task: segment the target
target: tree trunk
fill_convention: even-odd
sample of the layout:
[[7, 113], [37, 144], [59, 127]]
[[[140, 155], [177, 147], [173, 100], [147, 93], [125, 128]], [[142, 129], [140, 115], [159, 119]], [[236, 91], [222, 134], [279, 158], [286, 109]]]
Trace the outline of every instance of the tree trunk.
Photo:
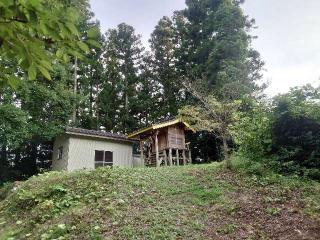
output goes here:
[[[92, 121], [93, 115], [93, 103], [94, 105], [93, 88], [94, 84], [93, 83], [93, 79], [94, 77], [92, 73], [92, 67], [90, 68], [91, 74], [90, 84], [89, 95], [90, 95], [89, 98], [90, 98], [89, 101], [90, 102], [89, 109], [90, 121]], [[94, 126], [90, 126], [91, 128]]]
[[[76, 94], [77, 94], [77, 72], [78, 62], [77, 58], [75, 58], [74, 67], [74, 86], [73, 93]], [[76, 119], [77, 107], [75, 102], [74, 105], [74, 106], [72, 118], [72, 122], [75, 126], [76, 122]]]
[[7, 159], [7, 149], [5, 145], [3, 145], [0, 149], [1, 149], [0, 156], [0, 183], [7, 180], [8, 179], [6, 179], [8, 175], [7, 168], [8, 164]]
[[124, 128], [123, 132], [126, 133], [127, 133], [127, 128], [128, 114], [129, 116], [128, 111], [129, 113], [128, 106], [129, 102], [128, 97], [128, 81], [126, 77], [125, 80], [125, 88], [124, 99], [125, 97], [124, 102], [125, 100], [124, 104], [125, 114], [124, 123], [124, 127], [122, 128]]
[[97, 82], [96, 87], [96, 96], [97, 94], [96, 101], [96, 110], [95, 108], [96, 114], [96, 129], [97, 131], [100, 130], [100, 120], [99, 105], [99, 85]]

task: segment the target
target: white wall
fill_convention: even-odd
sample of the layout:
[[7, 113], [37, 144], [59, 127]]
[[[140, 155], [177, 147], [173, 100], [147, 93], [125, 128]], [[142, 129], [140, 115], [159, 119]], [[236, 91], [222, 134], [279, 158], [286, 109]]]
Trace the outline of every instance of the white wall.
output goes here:
[[[68, 136], [64, 135], [63, 135], [56, 138], [54, 144], [53, 149], [52, 166], [52, 170], [56, 171], [60, 171], [67, 170], [68, 168], [68, 163], [69, 145], [69, 140]], [[61, 147], [63, 147], [63, 152], [62, 159], [58, 160], [58, 149]]]
[[95, 150], [109, 151], [113, 152], [113, 166], [128, 167], [133, 167], [133, 148], [131, 143], [121, 142], [109, 140], [105, 140], [97, 138], [86, 137], [74, 136], [69, 136], [69, 152], [68, 159], [69, 157], [68, 166], [68, 171], [72, 171], [82, 169], [95, 169], [94, 159], [95, 155]]
[[141, 155], [139, 154], [134, 154], [133, 157], [133, 167], [137, 167], [141, 168], [139, 167], [144, 167], [144, 163], [141, 159]]

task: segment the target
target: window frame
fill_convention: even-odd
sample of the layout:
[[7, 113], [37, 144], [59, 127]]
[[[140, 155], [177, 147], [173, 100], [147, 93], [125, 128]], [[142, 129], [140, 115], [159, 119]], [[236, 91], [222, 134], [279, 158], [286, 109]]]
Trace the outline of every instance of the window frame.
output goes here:
[[[95, 150], [95, 155], [94, 159], [95, 169], [96, 169], [100, 167], [107, 167], [105, 166], [113, 167], [113, 151], [97, 150]], [[99, 153], [100, 155], [102, 152], [102, 161], [101, 158], [101, 154], [100, 156], [100, 157], [96, 154]], [[108, 154], [109, 156], [109, 158], [107, 160], [106, 157]], [[100, 158], [99, 160], [101, 161], [97, 161], [98, 156]]]
[[[104, 151], [104, 164], [107, 166], [113, 167], [113, 152], [111, 151]], [[106, 159], [107, 154], [106, 153], [110, 154], [111, 158], [112, 159]]]
[[63, 158], [63, 146], [60, 146], [58, 149], [57, 156], [57, 160], [62, 160]]

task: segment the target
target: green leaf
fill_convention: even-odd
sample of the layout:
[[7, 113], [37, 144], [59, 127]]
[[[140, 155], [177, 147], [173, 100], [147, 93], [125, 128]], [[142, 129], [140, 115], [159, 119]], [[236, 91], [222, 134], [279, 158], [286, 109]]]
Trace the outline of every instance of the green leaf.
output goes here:
[[35, 80], [37, 73], [36, 67], [32, 64], [28, 69], [28, 76], [29, 80]]
[[15, 90], [16, 90], [20, 83], [20, 79], [18, 77], [14, 76], [10, 76], [8, 79], [8, 84]]
[[50, 80], [52, 80], [50, 74], [47, 69], [40, 65], [38, 65], [38, 68], [44, 77]]
[[29, 21], [33, 24], [37, 24], [38, 20], [38, 17], [36, 12], [32, 10], [29, 10], [28, 13], [28, 17]]
[[40, 62], [42, 66], [51, 71], [53, 71], [53, 69], [50, 62], [44, 61], [46, 60], [41, 60]]
[[62, 38], [66, 38], [69, 34], [69, 31], [67, 29], [64, 25], [64, 24], [58, 22], [58, 24], [60, 31], [60, 35]]
[[83, 56], [80, 52], [72, 50], [67, 51], [71, 54], [69, 55], [71, 55], [80, 59], [84, 59], [84, 54]]
[[86, 44], [87, 43], [92, 46], [97, 48], [101, 48], [102, 46], [99, 42], [91, 39], [87, 39], [89, 40], [86, 40]]
[[71, 31], [71, 33], [77, 36], [79, 36], [79, 33], [77, 29], [73, 23], [69, 22], [66, 23], [67, 28]]
[[60, 49], [58, 49], [56, 53], [57, 58], [60, 58], [58, 59], [62, 58], [63, 54], [63, 51]]
[[64, 54], [63, 57], [63, 59], [65, 63], [69, 63], [70, 62], [70, 58], [68, 54]]
[[58, 40], [62, 38], [61, 37], [56, 30], [56, 28], [54, 29], [48, 27], [48, 25], [46, 25], [47, 30], [47, 34], [51, 36], [50, 37], [54, 40]]
[[87, 33], [88, 38], [95, 39], [99, 38], [101, 34], [100, 35], [100, 31], [98, 27], [94, 27], [90, 29], [89, 29]]
[[38, 0], [28, 0], [28, 5], [29, 3], [32, 7], [37, 8], [39, 7], [40, 3], [40, 1]]
[[49, 31], [47, 27], [47, 26], [44, 21], [40, 21], [40, 25], [39, 23], [40, 29], [43, 33], [43, 34], [47, 35]]
[[89, 53], [90, 50], [88, 46], [83, 42], [80, 41], [78, 42], [77, 43], [81, 50], [82, 50], [86, 53]]

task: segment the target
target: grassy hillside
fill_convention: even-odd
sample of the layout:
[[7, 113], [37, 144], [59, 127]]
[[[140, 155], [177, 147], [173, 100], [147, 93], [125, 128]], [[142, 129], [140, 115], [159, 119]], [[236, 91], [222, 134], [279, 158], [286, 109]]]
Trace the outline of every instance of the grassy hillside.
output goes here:
[[21, 184], [16, 191], [10, 192], [6, 199], [0, 202], [0, 239], [320, 239], [320, 183], [272, 174], [252, 175], [239, 170], [227, 171], [220, 163], [211, 165], [149, 169], [103, 169], [73, 173], [50, 173], [35, 177]]

